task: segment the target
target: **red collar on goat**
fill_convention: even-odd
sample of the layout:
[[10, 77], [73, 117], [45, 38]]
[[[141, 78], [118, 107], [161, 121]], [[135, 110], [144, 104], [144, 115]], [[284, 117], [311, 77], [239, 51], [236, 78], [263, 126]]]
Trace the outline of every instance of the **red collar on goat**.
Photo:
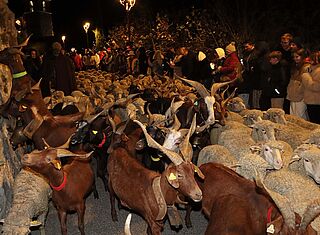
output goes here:
[[104, 132], [103, 134], [103, 138], [101, 142], [98, 146], [98, 148], [102, 148], [106, 141], [106, 136]]
[[271, 223], [271, 219], [273, 207], [271, 205], [268, 209], [267, 214], [267, 223]]
[[64, 174], [63, 181], [59, 186], [54, 187], [56, 186], [54, 186], [50, 183], [51, 188], [56, 191], [60, 191], [66, 186], [67, 180], [67, 175], [64, 171], [63, 173]]

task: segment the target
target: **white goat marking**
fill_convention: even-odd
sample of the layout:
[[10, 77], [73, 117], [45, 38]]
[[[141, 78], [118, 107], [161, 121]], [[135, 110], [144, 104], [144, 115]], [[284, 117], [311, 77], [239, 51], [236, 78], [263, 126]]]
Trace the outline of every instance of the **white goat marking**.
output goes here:
[[177, 146], [181, 143], [182, 137], [181, 132], [179, 131], [174, 130], [170, 130], [170, 131], [167, 135], [164, 141], [163, 146], [164, 147], [167, 149], [169, 149], [175, 152], [178, 152], [179, 148], [179, 146]]
[[215, 123], [215, 119], [214, 110], [213, 106], [215, 102], [215, 98], [212, 96], [208, 96], [204, 98], [205, 102], [207, 106], [208, 112], [209, 113], [208, 118], [206, 122], [210, 124], [214, 124]]

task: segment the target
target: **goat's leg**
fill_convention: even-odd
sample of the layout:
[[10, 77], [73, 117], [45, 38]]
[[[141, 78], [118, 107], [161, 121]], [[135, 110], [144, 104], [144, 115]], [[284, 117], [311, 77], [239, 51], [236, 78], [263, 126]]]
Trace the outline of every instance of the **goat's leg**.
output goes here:
[[45, 224], [48, 211], [47, 209], [45, 212], [44, 212], [40, 215], [39, 215], [38, 219], [41, 223], [41, 225], [39, 229], [40, 229], [40, 235], [45, 235]]
[[108, 182], [107, 184], [108, 181], [106, 175], [104, 175], [100, 177], [102, 179], [106, 193], [108, 190], [109, 192], [108, 187]]
[[85, 235], [84, 226], [84, 221], [85, 207], [86, 209], [85, 205], [85, 201], [84, 201], [78, 205], [76, 209], [77, 210], [78, 218], [78, 227], [81, 235]]
[[105, 191], [108, 191], [108, 185], [107, 166], [107, 162], [108, 156], [105, 156], [105, 154], [101, 155], [103, 156], [99, 155], [97, 158], [97, 176], [103, 181], [105, 189]]
[[115, 221], [113, 222], [118, 221], [117, 216], [117, 214], [115, 208], [115, 194], [112, 187], [111, 181], [109, 179], [109, 192], [110, 200], [111, 208], [111, 212], [112, 220]]
[[192, 209], [192, 205], [191, 207], [190, 203], [186, 205], [186, 209], [185, 222], [187, 228], [191, 228], [192, 226], [191, 218], [190, 218]]
[[66, 211], [62, 211], [61, 209], [58, 209], [58, 215], [60, 223], [61, 229], [61, 234], [63, 235], [67, 235], [67, 215]]
[[148, 224], [147, 234], [150, 235], [161, 235], [161, 232], [163, 228], [163, 223], [161, 222], [157, 222], [152, 218], [150, 216], [146, 216], [144, 217]]
[[92, 186], [92, 188], [94, 196], [95, 199], [99, 199], [99, 195], [96, 187], [96, 184], [95, 179]]

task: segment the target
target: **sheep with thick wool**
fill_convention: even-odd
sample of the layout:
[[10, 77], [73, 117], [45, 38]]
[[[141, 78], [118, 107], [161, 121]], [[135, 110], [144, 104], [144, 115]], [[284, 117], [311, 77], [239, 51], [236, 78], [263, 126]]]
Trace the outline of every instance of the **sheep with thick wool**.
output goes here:
[[49, 200], [51, 196], [52, 191], [48, 183], [44, 178], [39, 175], [28, 169], [22, 169], [17, 175], [14, 183], [13, 192], [13, 200], [12, 205], [7, 215], [4, 220], [2, 231], [4, 235], [26, 235], [31, 232], [29, 228], [34, 225], [39, 226], [39, 224], [34, 224], [33, 219], [38, 217], [38, 220], [41, 224], [41, 234], [44, 234], [44, 227], [47, 214], [48, 210], [48, 206]]
[[292, 159], [292, 163], [290, 164], [289, 169], [309, 178], [310, 177], [318, 184], [320, 184], [320, 148], [317, 146], [313, 144], [304, 144], [300, 146], [294, 151]]

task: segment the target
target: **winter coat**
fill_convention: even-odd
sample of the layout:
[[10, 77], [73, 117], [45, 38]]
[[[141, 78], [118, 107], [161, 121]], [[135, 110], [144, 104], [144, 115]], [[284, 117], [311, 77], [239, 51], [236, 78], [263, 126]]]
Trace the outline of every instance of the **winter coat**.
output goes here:
[[237, 77], [237, 73], [236, 70], [240, 63], [239, 59], [235, 51], [227, 57], [222, 66], [220, 69], [221, 78], [224, 78], [220, 80], [226, 81], [230, 81], [233, 80]]
[[274, 65], [269, 64], [271, 65], [270, 66], [268, 70], [266, 71], [266, 75], [261, 82], [262, 82], [262, 94], [264, 97], [277, 98], [285, 98], [286, 94], [286, 83], [287, 85], [286, 79], [285, 68], [280, 64], [282, 63], [278, 63]]
[[72, 59], [65, 55], [60, 54], [57, 56], [49, 55], [45, 58], [43, 63], [41, 72], [43, 79], [41, 85], [41, 89], [43, 97], [50, 95], [49, 85], [51, 82], [51, 88], [58, 90], [63, 91], [65, 96], [70, 95], [72, 91], [76, 90], [75, 73], [75, 67]]
[[320, 66], [319, 64], [317, 65], [311, 66], [310, 72], [306, 72], [302, 74], [302, 83], [304, 88], [303, 97], [305, 103], [309, 105], [320, 105]]
[[304, 87], [302, 83], [302, 76], [304, 73], [308, 73], [310, 69], [310, 64], [305, 64], [302, 68], [294, 70], [292, 73], [289, 83], [287, 87], [287, 99], [293, 102], [299, 102], [303, 100], [304, 96]]

